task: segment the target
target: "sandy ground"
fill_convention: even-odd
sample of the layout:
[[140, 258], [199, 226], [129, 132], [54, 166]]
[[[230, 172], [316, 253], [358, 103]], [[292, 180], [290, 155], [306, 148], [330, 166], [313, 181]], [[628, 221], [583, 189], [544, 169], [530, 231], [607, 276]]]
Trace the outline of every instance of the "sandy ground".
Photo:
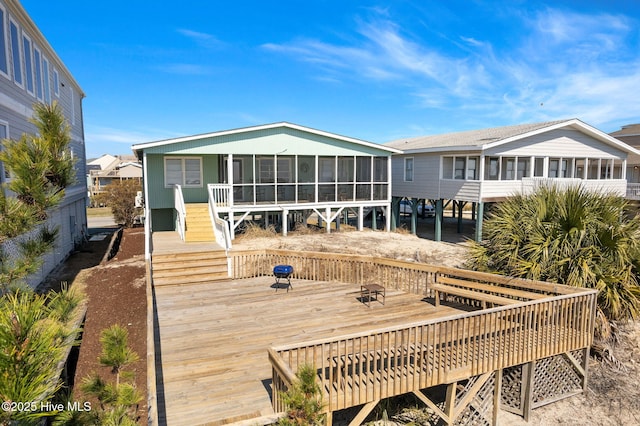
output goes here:
[[[619, 342], [614, 349], [614, 354], [623, 365], [623, 369], [617, 369], [592, 359], [589, 368], [589, 385], [585, 393], [538, 408], [533, 411], [528, 423], [518, 416], [501, 410], [498, 424], [511, 426], [538, 425], [640, 425], [640, 322], [621, 326]], [[405, 233], [391, 233], [366, 230], [364, 231], [301, 234], [292, 233], [286, 237], [272, 235], [258, 238], [250, 238], [240, 237], [234, 240], [234, 250], [265, 248], [363, 254], [451, 266], [463, 266], [467, 250], [466, 243], [437, 242]]]

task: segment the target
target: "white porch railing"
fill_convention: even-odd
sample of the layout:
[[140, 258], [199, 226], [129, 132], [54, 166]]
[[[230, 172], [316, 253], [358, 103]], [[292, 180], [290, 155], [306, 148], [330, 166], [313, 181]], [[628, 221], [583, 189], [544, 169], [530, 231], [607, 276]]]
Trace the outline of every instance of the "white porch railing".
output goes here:
[[209, 187], [209, 211], [214, 233], [215, 238], [217, 243], [221, 246], [228, 252], [232, 245], [231, 238], [229, 222], [219, 217], [216, 205], [212, 196], [211, 184]]
[[174, 207], [177, 212], [177, 220], [176, 227], [182, 241], [186, 240], [185, 239], [186, 227], [186, 209], [182, 192], [180, 185], [174, 185]]
[[626, 196], [627, 199], [638, 200], [640, 200], [640, 183], [627, 183]]
[[530, 194], [542, 186], [548, 186], [553, 185], [559, 189], [565, 189], [569, 187], [578, 186], [582, 185], [585, 181], [579, 178], [559, 178], [537, 177], [523, 177], [521, 181], [522, 183], [522, 194]]
[[228, 184], [208, 184], [209, 201], [214, 203], [216, 207], [231, 207], [233, 204], [233, 195], [232, 186]]

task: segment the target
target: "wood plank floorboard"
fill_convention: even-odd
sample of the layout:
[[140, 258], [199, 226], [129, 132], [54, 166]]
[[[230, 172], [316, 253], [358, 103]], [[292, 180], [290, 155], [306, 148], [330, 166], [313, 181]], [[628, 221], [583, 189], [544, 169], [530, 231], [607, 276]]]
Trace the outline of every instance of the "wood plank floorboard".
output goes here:
[[164, 413], [167, 425], [221, 425], [273, 414], [270, 392], [271, 368], [267, 355], [267, 347], [332, 337], [454, 314], [460, 311], [444, 305], [437, 308], [419, 296], [388, 289], [384, 305], [372, 299], [370, 308], [361, 302], [359, 285], [316, 281], [293, 280], [293, 290], [273, 289], [274, 277], [259, 278], [178, 286], [164, 286], [155, 288], [158, 320], [156, 329], [160, 337], [159, 348], [161, 361], [162, 385], [158, 390], [164, 398]]

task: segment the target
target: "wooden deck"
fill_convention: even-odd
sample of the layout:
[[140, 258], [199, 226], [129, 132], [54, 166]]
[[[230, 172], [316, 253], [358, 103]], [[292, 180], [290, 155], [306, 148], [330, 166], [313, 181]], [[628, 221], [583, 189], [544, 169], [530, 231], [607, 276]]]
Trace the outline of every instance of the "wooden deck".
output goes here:
[[186, 253], [206, 251], [213, 251], [224, 250], [220, 245], [214, 242], [185, 242], [181, 240], [179, 234], [175, 231], [167, 231], [157, 232], [158, 231], [152, 233], [152, 238], [153, 254], [167, 254]]
[[273, 415], [271, 392], [272, 368], [267, 355], [270, 346], [327, 338], [450, 315], [460, 311], [448, 306], [436, 307], [421, 296], [391, 289], [387, 290], [385, 305], [373, 301], [370, 308], [360, 301], [360, 285], [333, 282], [293, 280], [293, 290], [274, 289], [274, 277], [266, 277], [183, 286], [156, 287], [157, 313], [156, 331], [159, 335], [157, 373], [161, 381], [158, 387], [159, 415], [160, 424], [177, 425], [219, 425], [248, 420], [247, 424], [258, 424], [258, 418]]

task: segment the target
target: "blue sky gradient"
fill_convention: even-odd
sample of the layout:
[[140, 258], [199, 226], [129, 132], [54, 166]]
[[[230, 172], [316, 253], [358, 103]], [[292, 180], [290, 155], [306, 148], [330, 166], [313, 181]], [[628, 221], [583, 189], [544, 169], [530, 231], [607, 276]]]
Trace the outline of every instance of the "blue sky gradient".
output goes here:
[[382, 2], [331, 0], [309, 1], [185, 1], [172, 3], [145, 0], [100, 2], [23, 0], [23, 5], [87, 94], [84, 102], [85, 134], [88, 159], [103, 154], [129, 154], [131, 144], [281, 121], [285, 121], [378, 143], [406, 137], [576, 117], [608, 133], [619, 129], [621, 125], [640, 122], [640, 2], [633, 0], [535, 2], [531, 1], [392, 1]]

